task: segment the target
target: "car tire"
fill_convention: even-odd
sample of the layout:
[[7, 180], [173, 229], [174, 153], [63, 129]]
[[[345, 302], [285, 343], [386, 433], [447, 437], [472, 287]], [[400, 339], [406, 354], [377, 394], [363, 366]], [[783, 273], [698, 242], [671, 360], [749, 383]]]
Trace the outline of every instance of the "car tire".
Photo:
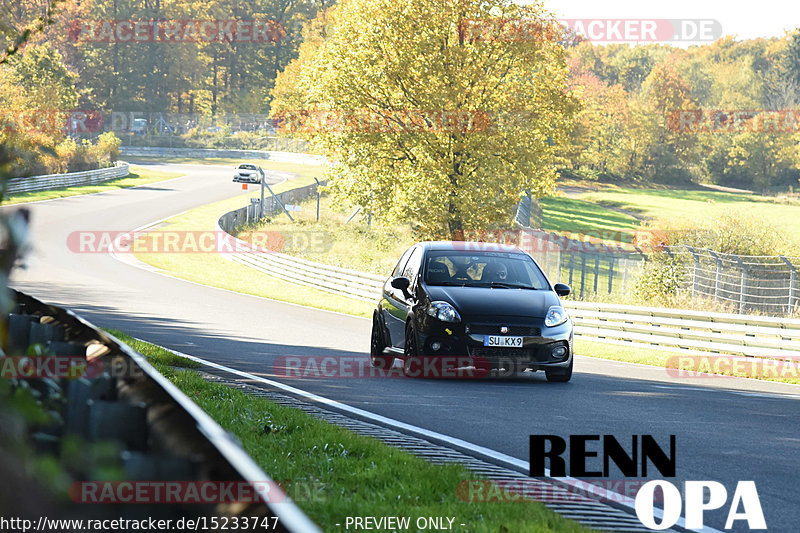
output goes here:
[[394, 356], [384, 354], [385, 347], [387, 347], [381, 326], [376, 312], [373, 316], [371, 337], [370, 356], [370, 362], [373, 367], [388, 370], [392, 365], [394, 361]]
[[573, 364], [574, 358], [571, 358], [569, 365], [565, 369], [551, 370], [547, 370], [545, 371], [547, 382], [569, 382], [571, 378], [573, 369]]
[[417, 337], [413, 326], [409, 325], [406, 330], [406, 335], [404, 349], [404, 357], [403, 372], [405, 376], [414, 378], [421, 377], [422, 360], [419, 356], [419, 352], [417, 344]]

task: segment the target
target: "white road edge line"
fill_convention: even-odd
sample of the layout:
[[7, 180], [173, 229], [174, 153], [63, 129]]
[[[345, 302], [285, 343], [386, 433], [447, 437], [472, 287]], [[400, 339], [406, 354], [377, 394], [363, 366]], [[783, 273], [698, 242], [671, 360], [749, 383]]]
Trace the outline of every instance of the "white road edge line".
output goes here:
[[[266, 384], [294, 395], [300, 396], [308, 400], [329, 406], [356, 416], [421, 437], [441, 441], [457, 448], [468, 450], [480, 456], [488, 457], [499, 463], [505, 464], [524, 471], [529, 472], [529, 463], [519, 459], [497, 451], [437, 432], [402, 422], [308, 392], [282, 383], [232, 368], [162, 346], [156, 345], [176, 355], [196, 362], [203, 365]], [[603, 487], [595, 486], [571, 477], [558, 477], [558, 482], [570, 486], [597, 489], [597, 494], [607, 494], [613, 496], [615, 502], [635, 512], [634, 500], [627, 496], [615, 493]], [[697, 529], [689, 530], [701, 533], [723, 533], [706, 525], [703, 529]], [[663, 518], [663, 510], [654, 506], [654, 517]], [[686, 529], [684, 518], [680, 517], [676, 524], [680, 527]], [[545, 476], [550, 477], [549, 469], [545, 469]], [[136, 340], [153, 344], [146, 340], [137, 338]]]

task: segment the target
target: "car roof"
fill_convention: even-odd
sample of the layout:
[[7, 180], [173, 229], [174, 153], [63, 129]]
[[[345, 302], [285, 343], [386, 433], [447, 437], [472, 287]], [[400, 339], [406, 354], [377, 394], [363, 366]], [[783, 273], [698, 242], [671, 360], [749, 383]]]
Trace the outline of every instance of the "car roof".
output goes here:
[[425, 250], [440, 251], [467, 251], [479, 253], [482, 252], [501, 252], [525, 254], [526, 253], [515, 245], [472, 241], [424, 241], [418, 244]]

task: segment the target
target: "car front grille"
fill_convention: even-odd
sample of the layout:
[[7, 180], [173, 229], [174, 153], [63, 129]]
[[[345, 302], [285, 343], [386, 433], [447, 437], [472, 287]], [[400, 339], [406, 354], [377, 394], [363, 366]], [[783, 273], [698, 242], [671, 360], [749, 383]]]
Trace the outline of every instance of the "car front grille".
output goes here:
[[[510, 348], [488, 347], [470, 347], [470, 355], [474, 358], [482, 358], [488, 360], [490, 363], [511, 361], [516, 362], [529, 362], [539, 360], [546, 361], [546, 353], [535, 348]], [[542, 353], [544, 357], [540, 359], [536, 359], [538, 353]]]
[[[520, 336], [541, 336], [541, 329], [537, 327], [522, 325], [504, 324], [500, 322], [488, 324], [478, 323], [468, 324], [469, 334], [482, 335], [497, 335]], [[501, 333], [501, 325], [508, 327], [508, 333]]]

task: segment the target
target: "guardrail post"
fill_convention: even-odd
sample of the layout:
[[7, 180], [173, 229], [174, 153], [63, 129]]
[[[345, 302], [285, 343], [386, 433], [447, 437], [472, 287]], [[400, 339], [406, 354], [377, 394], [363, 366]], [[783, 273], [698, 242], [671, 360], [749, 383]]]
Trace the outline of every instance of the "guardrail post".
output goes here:
[[747, 272], [746, 267], [740, 257], [734, 254], [734, 256], [741, 270], [740, 292], [739, 303], [739, 313], [742, 314], [744, 313], [745, 301], [746, 288], [747, 282]]
[[796, 276], [796, 268], [790, 260], [784, 256], [779, 256], [782, 261], [787, 265], [790, 271], [789, 284], [788, 304], [789, 304], [788, 312], [791, 313], [795, 306], [794, 287]]
[[265, 177], [266, 179], [265, 173], [262, 168], [258, 165], [258, 170], [260, 178], [260, 200], [259, 217], [259, 221], [264, 218], [265, 185]]
[[582, 251], [581, 256], [581, 280], [580, 299], [582, 300], [584, 296], [585, 277], [586, 273], [586, 253]]
[[697, 289], [698, 285], [699, 259], [699, 254], [697, 254], [693, 248], [687, 245], [683, 245], [692, 255], [694, 258], [694, 265], [692, 275], [692, 296], [694, 297], [698, 291]]
[[707, 252], [715, 259], [716, 265], [715, 281], [714, 290], [714, 302], [716, 303], [718, 300], [722, 262], [721, 258], [713, 251], [707, 248]]
[[613, 280], [614, 264], [615, 259], [613, 253], [609, 252], [608, 251], [609, 261], [608, 284], [608, 294], [612, 293]]
[[600, 258], [600, 254], [598, 251], [595, 255], [594, 278], [593, 288], [594, 294], [597, 294], [598, 290], [599, 265]]
[[568, 265], [569, 267], [569, 285], [572, 286], [573, 284], [574, 261], [574, 251], [572, 251], [571, 253], [570, 251], [570, 256]]
[[315, 177], [314, 176], [315, 183], [316, 181], [317, 186], [315, 190], [316, 194], [316, 222], [319, 222], [320, 214], [320, 200], [321, 194], [319, 190], [319, 188], [321, 184], [319, 180]]

